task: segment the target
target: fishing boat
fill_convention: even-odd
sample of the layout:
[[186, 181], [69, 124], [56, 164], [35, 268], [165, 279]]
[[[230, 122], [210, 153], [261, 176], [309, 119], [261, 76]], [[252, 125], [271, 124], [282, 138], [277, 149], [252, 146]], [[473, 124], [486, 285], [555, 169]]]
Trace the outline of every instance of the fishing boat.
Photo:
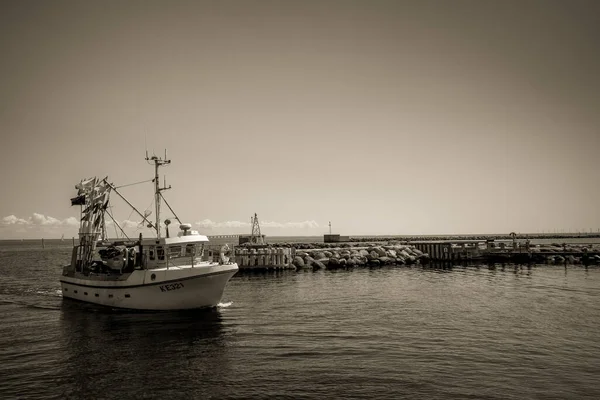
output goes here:
[[[159, 168], [170, 163], [165, 153], [164, 158], [146, 156], [146, 161], [154, 166], [154, 189], [155, 221], [148, 220], [149, 212], [142, 213], [127, 200], [107, 178], [101, 179], [96, 177], [82, 180], [75, 187], [78, 191], [77, 196], [71, 199], [71, 204], [80, 206], [79, 244], [73, 248], [70, 264], [65, 266], [60, 280], [63, 298], [76, 300], [114, 308], [138, 310], [180, 310], [215, 307], [220, 301], [227, 283], [238, 270], [238, 266], [231, 258], [231, 250], [227, 244], [216, 251], [208, 251], [208, 238], [191, 229], [191, 225], [181, 222], [163, 196], [162, 192], [172, 187], [160, 187]], [[109, 207], [111, 193], [115, 193], [141, 217], [143, 223], [155, 232], [155, 237], [139, 237], [134, 240], [127, 238], [123, 229], [120, 230], [125, 237], [121, 240], [109, 240], [106, 231], [107, 215], [119, 229], [119, 224], [112, 217]], [[169, 228], [171, 220], [167, 218], [163, 221], [165, 234], [161, 233], [161, 199], [179, 222], [177, 235], [170, 235]]]

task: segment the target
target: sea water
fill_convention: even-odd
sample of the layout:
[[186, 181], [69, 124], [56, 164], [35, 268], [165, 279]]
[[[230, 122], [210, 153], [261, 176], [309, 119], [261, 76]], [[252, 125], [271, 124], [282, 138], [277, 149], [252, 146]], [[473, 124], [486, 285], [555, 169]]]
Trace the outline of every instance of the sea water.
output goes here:
[[0, 399], [111, 398], [318, 399], [330, 398], [351, 399], [600, 399], [600, 339], [600, 267], [573, 265], [476, 265], [439, 269], [420, 266], [332, 271], [238, 274], [228, 283], [221, 303], [216, 309], [187, 312], [137, 313], [105, 309], [61, 298], [59, 279], [63, 265], [70, 260], [70, 242], [48, 242], [45, 249], [37, 242], [0, 242]]

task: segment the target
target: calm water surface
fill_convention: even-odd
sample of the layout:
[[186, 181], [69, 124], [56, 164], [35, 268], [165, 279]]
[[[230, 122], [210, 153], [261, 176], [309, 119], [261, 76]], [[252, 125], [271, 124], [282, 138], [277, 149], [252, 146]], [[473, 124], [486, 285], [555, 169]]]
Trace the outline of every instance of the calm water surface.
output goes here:
[[240, 398], [267, 399], [278, 398], [311, 399], [332, 398], [487, 399], [600, 399], [600, 339], [600, 268], [577, 266], [458, 266], [448, 270], [418, 267], [367, 269], [332, 272], [294, 272], [236, 276], [230, 281], [220, 306], [211, 311], [176, 313], [136, 313], [111, 311], [61, 299], [58, 279], [64, 262], [70, 259], [70, 247], [59, 243], [45, 247], [13, 243], [0, 246], [0, 398], [120, 398]]

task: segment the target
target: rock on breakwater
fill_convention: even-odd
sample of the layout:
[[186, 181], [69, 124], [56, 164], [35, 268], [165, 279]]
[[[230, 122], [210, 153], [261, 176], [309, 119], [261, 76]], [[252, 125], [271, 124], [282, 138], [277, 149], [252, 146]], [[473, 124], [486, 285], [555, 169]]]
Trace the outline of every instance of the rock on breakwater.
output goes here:
[[428, 259], [428, 255], [411, 246], [396, 244], [387, 244], [385, 245], [373, 245], [360, 247], [356, 246], [334, 247], [326, 246], [309, 249], [296, 249], [292, 264], [298, 269], [329, 269], [351, 268], [365, 266], [402, 265], [415, 264]]

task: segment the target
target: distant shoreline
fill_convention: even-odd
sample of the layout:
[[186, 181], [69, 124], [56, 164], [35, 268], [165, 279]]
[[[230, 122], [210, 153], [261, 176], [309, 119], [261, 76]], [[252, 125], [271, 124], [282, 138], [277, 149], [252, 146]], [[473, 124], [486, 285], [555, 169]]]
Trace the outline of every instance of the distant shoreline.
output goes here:
[[[424, 234], [422, 235], [349, 235], [350, 242], [365, 242], [376, 241], [399, 240], [413, 241], [430, 240], [509, 240], [513, 237], [509, 234]], [[591, 233], [516, 233], [515, 239], [569, 239], [592, 238], [600, 238], [600, 232], [594, 232]], [[0, 239], [0, 242], [8, 243], [17, 242], [25, 242], [32, 243], [44, 241], [71, 243], [73, 238], [69, 237], [64, 239], [58, 238], [13, 239]], [[323, 235], [270, 235], [266, 237], [272, 239], [287, 238], [323, 238]], [[222, 236], [224, 235], [207, 235], [209, 238]], [[232, 234], [227, 236], [245, 235], [247, 234]]]

